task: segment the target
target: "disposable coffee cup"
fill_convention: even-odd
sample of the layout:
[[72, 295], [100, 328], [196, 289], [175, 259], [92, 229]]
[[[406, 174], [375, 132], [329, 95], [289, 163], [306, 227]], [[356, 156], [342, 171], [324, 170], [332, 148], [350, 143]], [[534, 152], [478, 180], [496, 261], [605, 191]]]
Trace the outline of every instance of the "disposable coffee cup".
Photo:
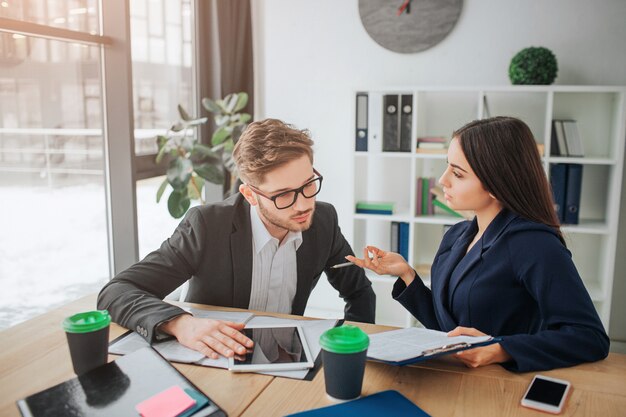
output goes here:
[[360, 328], [350, 325], [344, 325], [330, 329], [322, 334], [320, 338], [320, 345], [322, 349], [322, 356], [325, 380], [326, 393], [333, 399], [343, 401], [358, 398], [361, 394], [367, 349], [369, 345], [369, 337]]
[[109, 327], [111, 320], [110, 316], [107, 310], [96, 310], [87, 312], [79, 313], [66, 318], [63, 322], [63, 327], [66, 334], [74, 371], [78, 376], [82, 375], [89, 371], [107, 363], [109, 332]]

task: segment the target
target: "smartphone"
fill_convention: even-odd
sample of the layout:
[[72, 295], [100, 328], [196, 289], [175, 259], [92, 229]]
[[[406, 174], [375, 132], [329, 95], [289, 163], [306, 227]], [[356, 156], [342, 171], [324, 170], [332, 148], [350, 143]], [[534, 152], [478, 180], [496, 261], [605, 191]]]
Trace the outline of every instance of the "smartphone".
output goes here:
[[522, 406], [535, 409], [549, 413], [558, 414], [562, 411], [564, 404], [571, 387], [570, 382], [541, 375], [535, 375], [521, 401]]

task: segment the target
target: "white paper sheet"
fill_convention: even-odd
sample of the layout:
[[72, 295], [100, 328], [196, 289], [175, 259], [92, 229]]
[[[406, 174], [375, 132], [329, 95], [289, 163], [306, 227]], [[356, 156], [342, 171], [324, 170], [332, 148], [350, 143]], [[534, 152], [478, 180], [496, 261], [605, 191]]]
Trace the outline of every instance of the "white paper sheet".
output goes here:
[[427, 351], [461, 343], [475, 344], [490, 340], [492, 336], [482, 336], [478, 337], [468, 336], [462, 336], [448, 337], [446, 332], [412, 327], [408, 328], [390, 331], [370, 335], [370, 344], [367, 355], [369, 358], [386, 361], [398, 362], [422, 356]]

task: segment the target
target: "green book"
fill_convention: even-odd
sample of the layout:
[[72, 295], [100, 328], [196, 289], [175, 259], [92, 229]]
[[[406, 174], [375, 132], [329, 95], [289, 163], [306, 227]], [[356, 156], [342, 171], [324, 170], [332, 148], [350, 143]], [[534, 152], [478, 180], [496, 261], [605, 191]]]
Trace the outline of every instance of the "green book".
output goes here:
[[447, 213], [454, 216], [463, 218], [463, 216], [454, 210], [449, 207], [444, 203], [435, 198], [433, 201], [434, 206], [435, 206], [443, 210]]
[[359, 201], [355, 204], [357, 209], [367, 210], [394, 211], [395, 203], [393, 202], [387, 202], [365, 201]]
[[428, 205], [430, 196], [429, 187], [429, 178], [427, 178], [423, 177], [422, 179], [421, 177], [422, 185], [422, 199], [421, 204], [422, 202], [421, 214], [423, 215], [427, 215], [428, 213]]

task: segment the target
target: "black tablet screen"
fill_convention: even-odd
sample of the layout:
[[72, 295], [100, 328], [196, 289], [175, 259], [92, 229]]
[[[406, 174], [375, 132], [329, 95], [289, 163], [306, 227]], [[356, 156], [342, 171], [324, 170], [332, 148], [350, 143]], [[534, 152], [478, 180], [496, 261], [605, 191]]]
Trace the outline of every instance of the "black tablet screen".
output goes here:
[[248, 365], [278, 363], [294, 363], [307, 362], [308, 359], [304, 350], [297, 327], [276, 327], [272, 328], [258, 328], [244, 329], [243, 333], [254, 342], [254, 347], [244, 356], [235, 357], [234, 365]]

